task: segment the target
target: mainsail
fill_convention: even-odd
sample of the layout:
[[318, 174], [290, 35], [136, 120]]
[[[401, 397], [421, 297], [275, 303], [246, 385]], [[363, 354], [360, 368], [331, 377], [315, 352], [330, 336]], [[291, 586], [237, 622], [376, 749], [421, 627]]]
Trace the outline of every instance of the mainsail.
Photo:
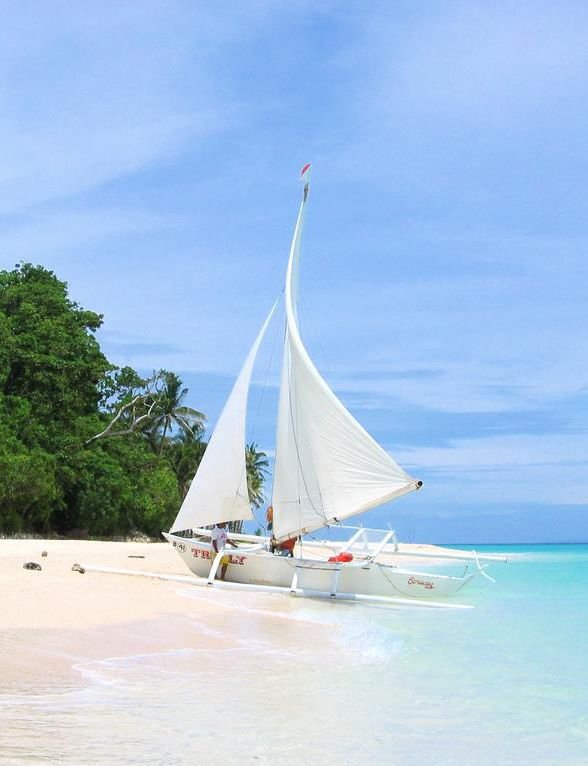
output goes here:
[[170, 531], [192, 529], [220, 522], [253, 519], [248, 493], [245, 449], [245, 437], [247, 400], [254, 362], [260, 345], [276, 306], [276, 301], [264, 323], [245, 361], [208, 444], [200, 465]]
[[422, 485], [410, 477], [361, 426], [334, 395], [315, 367], [302, 342], [297, 322], [296, 299], [301, 238], [308, 188], [307, 184], [300, 208], [290, 251], [285, 288], [286, 332], [278, 416], [273, 496], [274, 521], [273, 534], [278, 541], [302, 534], [342, 520], [417, 489]]

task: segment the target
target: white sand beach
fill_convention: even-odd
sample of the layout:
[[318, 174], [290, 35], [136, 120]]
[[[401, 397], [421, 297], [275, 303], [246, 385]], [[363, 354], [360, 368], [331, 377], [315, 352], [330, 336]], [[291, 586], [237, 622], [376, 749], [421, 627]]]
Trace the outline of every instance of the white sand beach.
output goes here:
[[[131, 654], [174, 646], [187, 628], [183, 618], [187, 610], [186, 599], [177, 593], [177, 584], [153, 578], [120, 576], [72, 571], [73, 564], [84, 562], [100, 566], [174, 574], [187, 574], [174, 551], [165, 543], [30, 540], [0, 540], [0, 654], [4, 671], [0, 686], [12, 688], [23, 684], [28, 688], [59, 678], [74, 680], [71, 666], [82, 661], [123, 654]], [[200, 619], [209, 606], [209, 620], [214, 621], [212, 598], [209, 603], [198, 603]], [[210, 640], [192, 630], [188, 643], [192, 644]], [[43, 568], [39, 571], [22, 568], [25, 562], [36, 562]]]
[[[185, 594], [178, 582], [150, 577], [137, 577], [88, 571], [83, 574], [72, 570], [74, 564], [182, 576], [190, 574], [168, 543], [111, 542], [72, 540], [5, 539], [0, 541], [0, 652], [5, 670], [0, 685], [11, 687], [23, 683], [29, 688], [41, 679], [47, 680], [59, 676], [72, 678], [72, 666], [84, 660], [169, 648], [179, 644], [208, 648], [212, 641], [210, 632], [195, 629], [189, 619], [197, 613], [199, 624], [214, 628], [216, 622], [227, 619], [227, 610], [219, 607], [219, 588], [204, 590], [196, 605]], [[402, 546], [404, 550], [434, 550], [434, 546]], [[41, 571], [23, 568], [28, 561], [42, 566]], [[243, 594], [231, 594], [231, 598], [243, 598]]]
[[[72, 570], [73, 564], [90, 563], [100, 566], [153, 571], [172, 574], [187, 574], [181, 562], [167, 543], [151, 543], [60, 540], [4, 540], [0, 541], [0, 584], [3, 607], [0, 625], [4, 628], [49, 628], [86, 629], [94, 626], [148, 619], [162, 614], [180, 612], [182, 600], [163, 581], [152, 579], [91, 575], [82, 575]], [[41, 564], [41, 571], [23, 569], [23, 564], [30, 561]]]

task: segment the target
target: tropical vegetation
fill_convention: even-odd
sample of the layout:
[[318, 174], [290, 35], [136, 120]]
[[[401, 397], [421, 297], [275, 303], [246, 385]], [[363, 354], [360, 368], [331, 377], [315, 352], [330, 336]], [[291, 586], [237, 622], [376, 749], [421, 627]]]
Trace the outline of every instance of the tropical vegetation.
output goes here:
[[[0, 534], [29, 533], [100, 537], [125, 536], [141, 533], [154, 537], [170, 526], [206, 448], [205, 414], [184, 404], [188, 393], [178, 374], [162, 369], [145, 378], [130, 367], [116, 367], [105, 356], [95, 335], [104, 317], [80, 306], [69, 297], [67, 284], [46, 268], [25, 263], [9, 271], [0, 271]], [[267, 456], [251, 443], [246, 450], [249, 496], [254, 507], [261, 507], [267, 468]]]

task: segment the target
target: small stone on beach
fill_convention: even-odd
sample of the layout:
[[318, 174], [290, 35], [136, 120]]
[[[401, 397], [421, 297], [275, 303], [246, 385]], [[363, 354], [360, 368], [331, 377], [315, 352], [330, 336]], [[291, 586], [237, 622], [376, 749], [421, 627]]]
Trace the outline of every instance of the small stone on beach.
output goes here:
[[36, 570], [41, 571], [42, 569], [41, 565], [35, 562], [27, 562], [23, 564], [23, 569]]

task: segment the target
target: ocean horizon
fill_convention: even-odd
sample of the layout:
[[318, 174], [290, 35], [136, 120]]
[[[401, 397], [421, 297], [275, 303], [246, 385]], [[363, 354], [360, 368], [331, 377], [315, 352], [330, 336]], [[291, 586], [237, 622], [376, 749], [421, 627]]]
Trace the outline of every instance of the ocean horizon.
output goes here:
[[[588, 762], [588, 696], [585, 691], [588, 612], [588, 543], [548, 543], [528, 545], [475, 545], [475, 550], [507, 552], [510, 562], [489, 568], [494, 584], [479, 576], [455, 601], [474, 609], [388, 608], [287, 597], [275, 594], [230, 592], [220, 589], [180, 588], [186, 602], [186, 617], [195, 636], [208, 632], [214, 646], [197, 650], [183, 633], [172, 651], [122, 655], [76, 664], [77, 685], [6, 694], [0, 701], [0, 764], [36, 764], [57, 762], [74, 766], [150, 764], [154, 766], [181, 766], [198, 762], [206, 764], [330, 764], [383, 763], [398, 766], [455, 766], [473, 762], [479, 766], [585, 766]], [[221, 619], [212, 627], [199, 618], [199, 605], [213, 597]]]

